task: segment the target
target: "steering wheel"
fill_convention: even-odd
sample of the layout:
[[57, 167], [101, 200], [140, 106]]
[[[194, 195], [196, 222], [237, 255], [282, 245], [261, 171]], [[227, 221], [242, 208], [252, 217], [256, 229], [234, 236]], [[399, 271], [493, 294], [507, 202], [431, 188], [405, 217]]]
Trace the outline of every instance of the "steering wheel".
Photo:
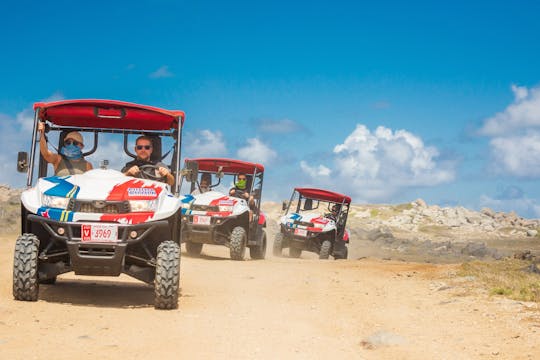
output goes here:
[[140, 173], [140, 177], [144, 179], [163, 181], [166, 179], [166, 176], [159, 175], [155, 175], [159, 168], [159, 165], [147, 164], [139, 166]]

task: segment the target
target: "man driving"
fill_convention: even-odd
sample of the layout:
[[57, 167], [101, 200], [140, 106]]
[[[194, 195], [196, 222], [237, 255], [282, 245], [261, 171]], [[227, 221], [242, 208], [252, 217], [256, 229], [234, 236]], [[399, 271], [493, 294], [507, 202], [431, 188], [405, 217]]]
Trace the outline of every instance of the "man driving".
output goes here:
[[155, 162], [151, 160], [151, 156], [153, 149], [152, 141], [150, 137], [143, 135], [137, 138], [135, 147], [136, 159], [133, 160], [127, 163], [121, 171], [125, 175], [139, 178], [143, 177], [141, 167], [148, 165], [156, 167], [155, 174], [150, 173], [151, 176], [156, 177], [160, 176], [164, 179], [158, 179], [172, 186], [175, 180], [174, 177], [166, 165], [160, 162]]

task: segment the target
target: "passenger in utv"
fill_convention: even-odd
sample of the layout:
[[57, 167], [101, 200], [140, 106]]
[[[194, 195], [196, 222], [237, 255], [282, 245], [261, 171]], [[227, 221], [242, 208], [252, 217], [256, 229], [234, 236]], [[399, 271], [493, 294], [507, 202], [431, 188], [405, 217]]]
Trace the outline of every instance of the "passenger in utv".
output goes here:
[[75, 131], [70, 132], [64, 137], [63, 144], [60, 148], [59, 154], [50, 151], [47, 145], [47, 141], [45, 137], [45, 123], [40, 121], [38, 124], [38, 130], [40, 133], [40, 151], [44, 159], [49, 163], [53, 165], [56, 176], [63, 176], [81, 174], [93, 168], [91, 163], [84, 159], [82, 153], [82, 148], [84, 147], [83, 138], [79, 132]]
[[250, 195], [247, 189], [247, 178], [246, 174], [241, 173], [237, 175], [237, 180], [234, 187], [229, 190], [229, 195], [247, 200], [250, 208], [249, 215], [249, 221], [252, 222], [253, 212], [252, 210], [255, 205], [254, 197]]
[[124, 167], [121, 171], [125, 175], [141, 178], [141, 170], [139, 167], [146, 165], [152, 165], [157, 167], [155, 176], [161, 176], [164, 178], [164, 182], [172, 186], [174, 183], [174, 177], [166, 165], [160, 162], [155, 162], [151, 160], [151, 156], [153, 149], [152, 141], [150, 137], [142, 135], [137, 138], [135, 147], [136, 159], [126, 163]]
[[211, 190], [210, 188], [211, 182], [211, 174], [209, 173], [203, 173], [200, 180], [199, 187], [195, 189], [192, 193], [192, 195], [196, 195], [200, 194], [205, 193]]
[[340, 206], [336, 204], [332, 206], [331, 211], [330, 213], [325, 214], [325, 217], [334, 220], [336, 223], [337, 221], [337, 217], [339, 213], [340, 207]]
[[234, 196], [239, 198], [243, 198], [248, 201], [251, 206], [254, 201], [253, 197], [250, 194], [247, 189], [247, 178], [246, 174], [240, 173], [237, 177], [237, 181], [235, 182], [235, 186], [230, 189], [229, 194], [230, 196]]

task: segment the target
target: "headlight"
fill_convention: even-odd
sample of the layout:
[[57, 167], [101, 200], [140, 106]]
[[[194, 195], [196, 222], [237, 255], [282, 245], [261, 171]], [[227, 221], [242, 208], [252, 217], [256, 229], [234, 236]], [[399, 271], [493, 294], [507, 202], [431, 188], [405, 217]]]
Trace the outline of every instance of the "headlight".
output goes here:
[[51, 196], [43, 194], [42, 197], [42, 202], [43, 206], [48, 207], [62, 209], [66, 209], [69, 202], [70, 198], [61, 197], [55, 196]]
[[317, 228], [321, 228], [321, 229], [325, 227], [325, 225], [323, 224], [318, 223], [314, 223], [314, 227]]
[[157, 204], [157, 200], [129, 200], [130, 207], [132, 212], [142, 212], [155, 211], [156, 209]]

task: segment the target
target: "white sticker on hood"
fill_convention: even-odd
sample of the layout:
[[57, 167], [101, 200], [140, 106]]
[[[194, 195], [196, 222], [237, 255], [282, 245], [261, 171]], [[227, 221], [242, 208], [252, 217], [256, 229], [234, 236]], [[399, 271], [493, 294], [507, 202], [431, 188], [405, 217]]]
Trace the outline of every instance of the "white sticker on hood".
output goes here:
[[127, 188], [128, 196], [133, 197], [153, 197], [157, 196], [156, 190], [153, 188]]

